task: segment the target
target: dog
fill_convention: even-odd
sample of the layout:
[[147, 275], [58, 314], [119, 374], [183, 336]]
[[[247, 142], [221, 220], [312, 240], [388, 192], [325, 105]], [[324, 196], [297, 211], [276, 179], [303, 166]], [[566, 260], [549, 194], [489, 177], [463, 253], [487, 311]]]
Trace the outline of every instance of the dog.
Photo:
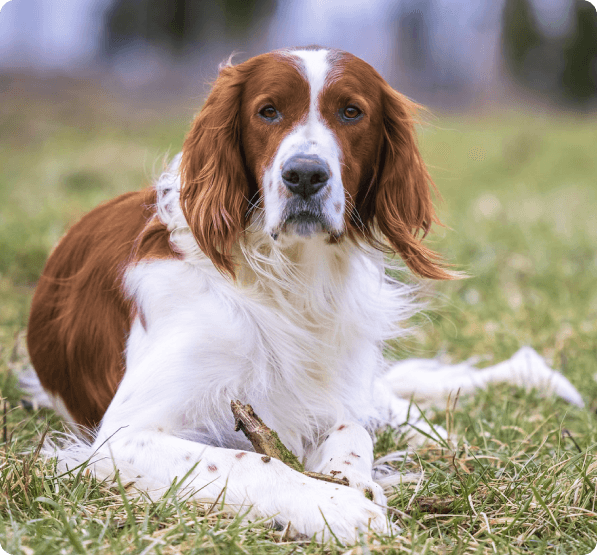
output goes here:
[[[372, 475], [373, 455], [372, 430], [381, 425], [425, 424], [418, 411], [393, 393], [415, 369], [398, 365], [384, 378], [388, 365], [382, 354], [385, 341], [405, 334], [405, 321], [419, 308], [412, 287], [388, 275], [389, 254], [397, 254], [414, 275], [437, 280], [458, 278], [422, 240], [437, 220], [432, 203], [432, 182], [418, 149], [415, 128], [417, 105], [396, 91], [366, 62], [344, 51], [315, 47], [279, 50], [223, 67], [181, 150], [151, 188], [123, 195], [96, 208], [71, 228], [50, 256], [33, 298], [28, 331], [28, 350], [39, 381], [60, 414], [80, 428], [81, 438], [58, 456], [71, 467], [88, 459], [98, 477], [117, 469], [144, 489], [163, 488], [184, 477], [196, 500], [216, 502], [224, 490], [226, 507], [323, 540], [331, 535], [348, 544], [362, 531], [389, 533], [385, 494]], [[253, 451], [247, 439], [235, 430], [230, 401], [248, 402], [310, 471], [342, 477], [348, 486], [316, 480]]]

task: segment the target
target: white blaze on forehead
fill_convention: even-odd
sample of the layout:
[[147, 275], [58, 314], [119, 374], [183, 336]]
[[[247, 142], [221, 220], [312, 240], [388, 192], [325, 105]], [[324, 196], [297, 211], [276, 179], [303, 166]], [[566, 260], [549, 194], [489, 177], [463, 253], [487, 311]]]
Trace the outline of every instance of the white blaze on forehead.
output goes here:
[[325, 85], [326, 79], [330, 70], [330, 66], [327, 59], [329, 52], [328, 50], [306, 50], [302, 51], [297, 51], [291, 53], [302, 61], [303, 69], [306, 79], [310, 87], [310, 104], [309, 111], [311, 115], [317, 113], [319, 95]]

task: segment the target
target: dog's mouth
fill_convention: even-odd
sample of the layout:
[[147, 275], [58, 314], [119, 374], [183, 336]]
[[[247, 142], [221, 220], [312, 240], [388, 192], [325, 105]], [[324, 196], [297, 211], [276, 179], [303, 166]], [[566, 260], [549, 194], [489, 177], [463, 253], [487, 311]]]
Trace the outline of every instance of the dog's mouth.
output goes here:
[[334, 239], [341, 237], [343, 232], [335, 226], [331, 217], [327, 214], [322, 205], [321, 199], [306, 199], [292, 198], [287, 203], [282, 212], [279, 225], [271, 232], [271, 236], [276, 240], [280, 234], [290, 237], [293, 236], [304, 238], [308, 238], [312, 236], [324, 234]]
[[288, 234], [295, 234], [302, 237], [308, 237], [316, 233], [331, 233], [327, 220], [323, 214], [319, 213], [314, 213], [306, 211], [302, 211], [287, 216], [281, 227], [281, 232]]

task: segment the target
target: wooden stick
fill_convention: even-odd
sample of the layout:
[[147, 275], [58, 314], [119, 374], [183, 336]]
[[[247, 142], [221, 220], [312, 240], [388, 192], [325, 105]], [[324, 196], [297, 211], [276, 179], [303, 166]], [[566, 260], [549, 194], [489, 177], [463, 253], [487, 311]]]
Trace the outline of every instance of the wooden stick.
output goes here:
[[251, 442], [256, 452], [280, 460], [295, 470], [303, 473], [304, 467], [293, 453], [285, 447], [279, 438], [276, 432], [268, 428], [256, 414], [250, 405], [244, 405], [238, 401], [231, 401], [231, 407], [235, 420], [235, 431], [241, 430]]
[[312, 472], [305, 472], [303, 464], [298, 459], [281, 441], [277, 433], [266, 426], [254, 411], [250, 404], [244, 405], [239, 401], [231, 400], [231, 409], [235, 419], [235, 431], [242, 431], [253, 446], [256, 452], [265, 455], [264, 462], [271, 457], [275, 458], [283, 462], [295, 470], [304, 474], [309, 477], [342, 485], [349, 485], [346, 478], [338, 479], [331, 476]]
[[[347, 478], [343, 477], [344, 478], [336, 478], [330, 475], [307, 471], [305, 471], [302, 473], [309, 477], [311, 477], [320, 480], [329, 482], [341, 485], [349, 486], [349, 482]], [[365, 493], [366, 498], [368, 493]]]

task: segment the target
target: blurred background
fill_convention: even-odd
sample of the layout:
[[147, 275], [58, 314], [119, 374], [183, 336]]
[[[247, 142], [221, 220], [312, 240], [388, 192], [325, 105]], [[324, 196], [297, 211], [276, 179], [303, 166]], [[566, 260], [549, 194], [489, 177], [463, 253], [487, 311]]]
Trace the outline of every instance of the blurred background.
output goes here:
[[423, 325], [408, 352], [428, 357], [445, 350], [457, 360], [476, 354], [507, 358], [521, 345], [532, 345], [559, 367], [563, 355], [575, 360], [583, 380], [597, 371], [597, 119], [597, 11], [587, 0], [88, 0], [10, 0], [0, 10], [0, 354], [26, 326], [30, 297], [49, 252], [68, 227], [94, 206], [115, 195], [150, 184], [168, 157], [179, 151], [192, 117], [200, 108], [221, 63], [235, 52], [234, 62], [283, 46], [317, 44], [345, 49], [369, 62], [397, 89], [430, 108], [428, 124], [420, 128], [420, 147], [444, 201], [436, 196], [437, 212], [447, 227], [436, 226], [426, 242], [473, 279], [434, 285], [439, 302], [433, 307], [434, 326]]
[[[104, 494], [79, 482], [52, 481], [23, 453], [38, 446], [46, 415], [23, 413], [15, 375], [28, 365], [24, 338], [32, 295], [49, 253], [68, 228], [94, 206], [116, 195], [151, 184], [167, 159], [179, 151], [194, 114], [200, 109], [221, 64], [233, 53], [235, 63], [275, 48], [316, 44], [348, 50], [373, 65], [394, 87], [430, 109], [418, 129], [420, 150], [440, 193], [434, 199], [441, 225], [434, 225], [424, 242], [471, 279], [420, 284], [429, 310], [409, 321], [414, 334], [387, 349], [390, 357], [438, 357], [456, 362], [472, 358], [481, 365], [504, 360], [524, 345], [532, 346], [582, 392], [587, 411], [505, 387], [492, 389], [457, 409], [444, 425], [468, 441], [456, 459], [421, 453], [427, 478], [422, 488], [399, 495], [411, 505], [416, 495], [467, 495], [463, 515], [429, 515], [405, 521], [404, 534], [417, 540], [420, 551], [493, 553], [503, 545], [518, 553], [587, 553], [595, 538], [595, 446], [597, 442], [597, 21], [596, 8], [586, 0], [23, 0], [0, 1], [0, 398], [8, 398], [12, 407], [4, 418], [4, 447], [0, 438], [0, 541], [10, 553], [50, 553], [90, 549], [99, 528], [108, 552], [138, 530], [129, 510], [109, 496], [107, 521], [91, 502]], [[153, 546], [187, 537], [161, 520]], [[258, 545], [236, 532], [229, 551]], [[2, 454], [22, 460], [22, 465], [4, 464]], [[48, 547], [58, 533], [66, 547]], [[219, 526], [208, 541], [223, 542]], [[70, 526], [86, 534], [75, 540]], [[434, 421], [443, 424], [443, 410]]]
[[240, 61], [255, 54], [286, 46], [316, 44], [345, 49], [368, 61], [401, 91], [432, 107], [461, 109], [499, 103], [510, 103], [529, 90], [534, 101], [568, 105], [581, 110], [593, 110], [597, 102], [597, 13], [588, 0], [343, 0], [76, 0], [11, 0], [2, 9], [0, 20], [0, 72], [5, 73], [57, 73], [100, 80], [144, 96], [167, 91], [179, 97], [196, 95], [205, 82], [214, 78], [216, 65], [235, 51]]

